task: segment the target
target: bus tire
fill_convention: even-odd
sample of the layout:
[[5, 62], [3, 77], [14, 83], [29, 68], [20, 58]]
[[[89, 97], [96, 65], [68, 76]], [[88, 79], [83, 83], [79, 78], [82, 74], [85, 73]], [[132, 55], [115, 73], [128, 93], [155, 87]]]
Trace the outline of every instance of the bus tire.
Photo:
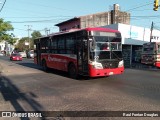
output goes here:
[[42, 64], [43, 71], [47, 72], [48, 70], [48, 69], [45, 59], [44, 61], [43, 59]]
[[77, 71], [76, 66], [72, 63], [71, 63], [68, 68], [68, 72], [70, 77], [74, 79], [78, 78], [77, 77]]

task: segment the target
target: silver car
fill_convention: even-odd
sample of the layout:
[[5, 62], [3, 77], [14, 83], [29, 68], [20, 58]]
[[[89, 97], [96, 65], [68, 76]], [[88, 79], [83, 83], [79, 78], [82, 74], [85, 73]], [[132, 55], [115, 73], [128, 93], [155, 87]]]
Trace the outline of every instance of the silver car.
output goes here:
[[32, 50], [28, 52], [28, 57], [30, 58], [34, 58], [34, 51]]

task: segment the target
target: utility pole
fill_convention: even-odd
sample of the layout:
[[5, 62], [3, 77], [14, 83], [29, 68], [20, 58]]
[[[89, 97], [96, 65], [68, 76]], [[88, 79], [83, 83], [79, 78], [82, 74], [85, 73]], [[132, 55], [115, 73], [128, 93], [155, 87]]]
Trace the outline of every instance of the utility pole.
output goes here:
[[31, 28], [29, 28], [33, 26], [31, 25], [24, 25], [28, 27], [27, 32], [28, 30], [28, 37], [29, 47], [29, 51], [30, 49], [30, 32]]
[[50, 35], [50, 29], [46, 28], [45, 29], [45, 33], [47, 37], [48, 35], [49, 33]]
[[150, 43], [152, 38], [153, 25], [153, 20], [151, 26], [150, 32], [151, 30], [150, 37]]

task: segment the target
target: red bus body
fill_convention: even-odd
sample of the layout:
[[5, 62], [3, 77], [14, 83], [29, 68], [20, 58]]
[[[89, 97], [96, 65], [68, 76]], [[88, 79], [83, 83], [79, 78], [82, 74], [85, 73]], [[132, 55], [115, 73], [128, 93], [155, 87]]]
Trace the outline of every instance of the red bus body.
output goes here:
[[149, 65], [152, 65], [157, 67], [160, 68], [160, 42], [150, 42], [143, 44], [141, 59], [141, 63]]
[[[106, 76], [114, 75], [118, 74], [122, 74], [124, 70], [123, 60], [122, 58], [121, 35], [119, 31], [110, 29], [102, 28], [85, 28], [87, 29], [82, 29], [74, 30], [63, 32], [52, 34], [48, 36], [36, 39], [34, 42], [35, 44], [35, 51], [34, 62], [37, 64], [42, 65], [44, 70], [47, 70], [47, 68], [51, 68], [64, 71], [69, 72], [69, 74], [72, 78], [76, 78], [78, 76], [76, 75], [81, 75], [93, 77]], [[111, 48], [108, 50], [102, 50], [95, 48], [99, 45], [100, 46], [107, 43], [110, 47]]]

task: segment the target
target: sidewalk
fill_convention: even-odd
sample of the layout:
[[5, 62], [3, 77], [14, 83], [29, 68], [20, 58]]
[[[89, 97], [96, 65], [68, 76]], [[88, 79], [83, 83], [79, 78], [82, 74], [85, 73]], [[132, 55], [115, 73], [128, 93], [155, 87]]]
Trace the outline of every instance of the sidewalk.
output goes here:
[[[41, 71], [36, 69], [34, 70], [31, 68], [16, 64], [17, 63], [14, 63], [2, 60], [1, 58], [0, 60], [0, 73], [4, 76], [17, 75], [21, 75], [32, 74], [41, 72]], [[3, 63], [5, 64], [2, 64]]]

